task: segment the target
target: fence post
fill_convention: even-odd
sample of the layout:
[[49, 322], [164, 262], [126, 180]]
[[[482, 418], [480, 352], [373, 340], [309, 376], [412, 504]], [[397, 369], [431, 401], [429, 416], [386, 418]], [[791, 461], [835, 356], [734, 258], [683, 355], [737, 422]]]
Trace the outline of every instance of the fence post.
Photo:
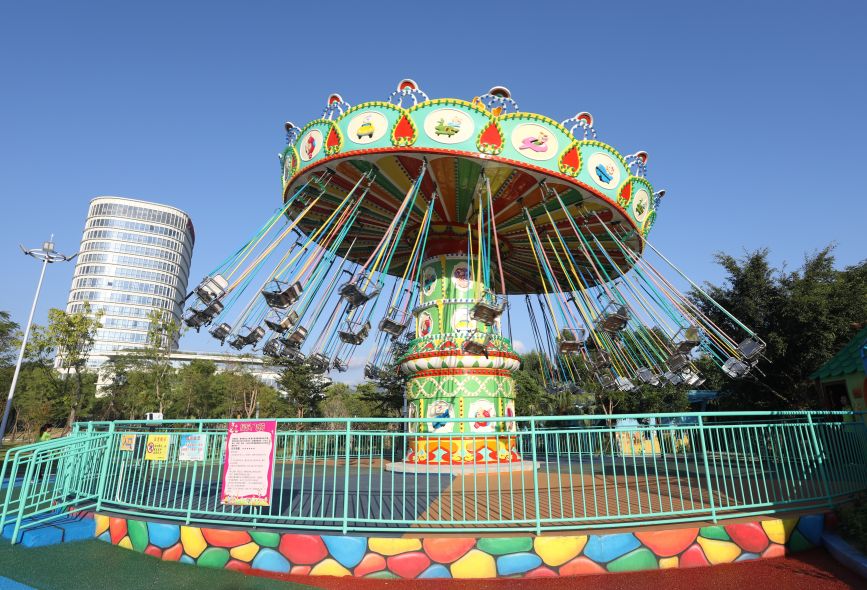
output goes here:
[[108, 461], [113, 449], [114, 429], [115, 423], [111, 421], [106, 438], [106, 448], [102, 460], [99, 475], [96, 510], [98, 512], [100, 510], [107, 478]]
[[31, 456], [22, 482], [21, 490], [18, 502], [18, 506], [14, 529], [11, 538], [11, 542], [13, 545], [17, 543], [22, 522], [28, 494], [29, 494], [32, 480], [34, 476], [34, 471], [39, 455], [40, 450], [35, 450]]
[[703, 461], [707, 482], [707, 488], [710, 504], [711, 516], [714, 523], [718, 522], [712, 486], [708, 458], [708, 449], [703, 420], [703, 416], [699, 414], [698, 421], [700, 435], [702, 442]]
[[348, 517], [349, 495], [350, 469], [349, 470], [351, 437], [351, 420], [347, 418], [346, 423], [344, 460], [345, 458], [344, 471], [343, 506], [343, 525], [342, 530], [345, 535], [348, 531]]
[[[194, 462], [189, 491], [189, 497], [186, 516], [185, 519], [185, 524], [189, 525], [191, 521], [192, 504], [195, 495], [194, 490], [196, 480], [198, 461]], [[206, 441], [205, 448], [205, 460], [208, 460], [209, 441]], [[199, 421], [198, 432], [200, 435], [203, 431], [203, 423]], [[273, 489], [273, 482], [272, 487]]]
[[536, 519], [536, 534], [540, 536], [542, 532], [541, 525], [540, 502], [539, 491], [538, 474], [536, 429], [535, 426], [535, 419], [531, 418], [530, 422], [531, 440], [531, 450], [533, 466], [532, 472], [533, 474], [534, 503]]
[[829, 508], [833, 507], [830, 491], [827, 472], [824, 460], [824, 452], [823, 447], [820, 447], [815, 431], [815, 425], [812, 419], [812, 412], [807, 412], [807, 420], [812, 442], [814, 447], [814, 451], [822, 480], [827, 502]]

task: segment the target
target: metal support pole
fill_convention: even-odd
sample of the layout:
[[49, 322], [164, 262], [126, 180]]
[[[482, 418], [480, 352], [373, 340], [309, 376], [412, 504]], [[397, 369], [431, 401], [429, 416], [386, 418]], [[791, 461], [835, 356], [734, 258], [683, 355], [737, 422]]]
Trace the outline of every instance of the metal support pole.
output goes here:
[[0, 423], [0, 446], [2, 446], [2, 441], [5, 434], [18, 378], [22, 364], [28, 339], [45, 274], [48, 263], [48, 259], [44, 259], [37, 287], [26, 326], [19, 353], [2, 419]]
[[54, 251], [53, 234], [49, 240], [43, 243], [41, 248], [28, 250], [21, 246], [22, 252], [42, 262], [43, 264], [27, 323], [11, 385], [3, 415], [2, 421], [0, 421], [0, 447], [5, 434], [12, 405], [15, 390], [32, 324], [46, 270], [48, 264], [56, 262], [70, 261], [76, 257], [77, 253], [71, 256], [67, 256]]

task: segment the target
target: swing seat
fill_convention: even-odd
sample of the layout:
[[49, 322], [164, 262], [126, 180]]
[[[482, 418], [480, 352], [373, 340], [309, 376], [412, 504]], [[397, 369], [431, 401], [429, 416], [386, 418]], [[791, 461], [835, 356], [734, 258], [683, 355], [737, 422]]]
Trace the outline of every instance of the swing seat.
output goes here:
[[590, 351], [590, 363], [593, 368], [598, 371], [612, 367], [611, 366], [611, 360], [610, 355], [606, 350], [596, 350]]
[[697, 387], [704, 383], [705, 379], [695, 372], [690, 369], [685, 369], [681, 374], [682, 379], [684, 385], [691, 387]]
[[249, 332], [246, 337], [249, 345], [250, 344], [255, 347], [265, 335], [265, 330], [262, 326], [258, 326]]
[[346, 372], [348, 369], [348, 363], [336, 357], [335, 357], [332, 367], [340, 372]]
[[506, 302], [489, 291], [488, 291], [477, 301], [471, 310], [471, 319], [481, 322], [487, 326], [491, 327], [502, 314], [506, 306]]
[[622, 392], [630, 392], [635, 390], [636, 388], [635, 384], [629, 379], [622, 376], [620, 376], [615, 379], [614, 384], [617, 389]]
[[212, 277], [206, 277], [196, 288], [194, 292], [201, 301], [206, 304], [224, 295], [229, 285], [227, 280], [221, 275], [217, 274]]
[[210, 318], [198, 310], [190, 310], [184, 318], [184, 322], [188, 327], [195, 328], [198, 332], [199, 328], [207, 324]]
[[339, 295], [345, 299], [349, 304], [350, 310], [360, 306], [378, 295], [381, 289], [375, 285], [372, 281], [368, 280], [366, 274], [360, 274], [355, 278], [341, 286], [338, 291]]
[[597, 330], [604, 331], [610, 333], [616, 333], [622, 331], [627, 325], [629, 318], [629, 313], [626, 305], [621, 305], [611, 302], [606, 307], [597, 319], [596, 324]]
[[379, 330], [386, 333], [390, 334], [395, 337], [399, 337], [406, 329], [409, 323], [408, 315], [393, 306], [389, 310], [385, 317], [379, 322]]
[[551, 395], [557, 395], [558, 393], [562, 393], [567, 390], [562, 383], [549, 383], [544, 389]]
[[[484, 333], [474, 330], [466, 339], [462, 344], [462, 351], [467, 354], [472, 355], [484, 355], [487, 359], [488, 353], [488, 346], [490, 338], [490, 333]], [[481, 339], [477, 338], [481, 335]]]
[[636, 376], [639, 381], [646, 384], [654, 386], [658, 386], [660, 383], [659, 377], [655, 374], [647, 367], [643, 367], [638, 369]]
[[597, 374], [597, 378], [601, 386], [605, 389], [611, 389], [615, 387], [615, 379], [609, 374]]
[[552, 382], [547, 385], [545, 389], [551, 395], [556, 395], [561, 394], [567, 392], [569, 388], [567, 384], [558, 382]]
[[255, 328], [249, 329], [245, 335], [237, 335], [230, 343], [230, 347], [240, 350], [249, 345], [254, 345], [258, 343], [264, 335], [265, 331], [263, 327], [259, 326]]
[[270, 357], [275, 358], [279, 358], [285, 345], [277, 339], [272, 339], [267, 342], [263, 348], [263, 354]]
[[586, 331], [583, 329], [562, 329], [558, 340], [558, 347], [561, 354], [576, 354], [580, 352], [586, 337]]
[[218, 300], [213, 300], [207, 307], [200, 309], [191, 308], [184, 320], [187, 326], [197, 329], [208, 324], [218, 315], [223, 311], [224, 305]]
[[278, 313], [273, 313], [271, 317], [265, 320], [265, 324], [273, 331], [281, 334], [286, 332], [288, 330], [298, 321], [299, 317], [298, 313], [295, 311], [291, 311], [291, 312], [281, 317]]
[[695, 387], [706, 381], [691, 369], [687, 368], [681, 371], [668, 371], [663, 376], [671, 385], [678, 385], [682, 384], [691, 387]]
[[368, 321], [361, 325], [357, 322], [352, 322], [348, 320], [345, 323], [346, 327], [344, 330], [338, 331], [338, 336], [342, 342], [352, 345], [360, 345], [365, 340], [369, 333], [371, 328], [370, 322]]
[[288, 345], [284, 343], [283, 347], [280, 352], [281, 357], [288, 359], [292, 361], [300, 363], [305, 361], [305, 357], [299, 348], [292, 346]]
[[321, 353], [317, 353], [308, 357], [307, 362], [312, 372], [319, 374], [323, 374], [328, 371], [331, 363], [325, 355]]
[[[697, 328], [690, 326], [689, 328], [683, 329], [675, 337], [676, 343], [675, 347], [677, 352], [680, 354], [686, 355], [690, 354], [692, 350], [700, 344], [700, 334]], [[678, 340], [678, 336], [682, 333], [682, 336]]]
[[663, 374], [663, 378], [672, 385], [678, 385], [684, 381], [680, 373], [672, 371], [668, 371]]
[[737, 350], [746, 360], [751, 360], [763, 352], [766, 348], [766, 344], [760, 340], [752, 338], [748, 338], [739, 343]]
[[293, 284], [289, 285], [278, 281], [274, 281], [276, 288], [271, 290], [262, 290], [262, 294], [269, 306], [275, 309], [286, 309], [298, 300], [303, 292], [301, 284], [297, 281]]
[[379, 368], [371, 364], [367, 364], [364, 369], [364, 378], [371, 380], [375, 380], [379, 379], [381, 372]]
[[286, 344], [297, 349], [301, 347], [305, 341], [308, 334], [307, 329], [302, 326], [299, 326], [285, 337]]
[[724, 363], [721, 368], [724, 373], [730, 377], [738, 379], [746, 376], [749, 372], [751, 368], [749, 364], [745, 363], [736, 357], [730, 357]]
[[216, 339], [223, 343], [231, 331], [231, 326], [227, 323], [222, 323], [210, 331], [210, 334]]
[[684, 354], [676, 353], [670, 356], [666, 362], [666, 364], [671, 371], [676, 372], [681, 370], [686, 367], [689, 363], [689, 358]]

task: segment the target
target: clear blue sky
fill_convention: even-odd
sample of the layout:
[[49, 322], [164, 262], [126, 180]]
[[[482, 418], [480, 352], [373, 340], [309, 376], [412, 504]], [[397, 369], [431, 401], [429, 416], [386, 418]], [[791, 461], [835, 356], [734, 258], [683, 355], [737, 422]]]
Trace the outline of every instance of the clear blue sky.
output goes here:
[[[127, 196], [171, 204], [190, 212], [198, 233], [191, 280], [197, 280], [266, 217], [281, 200], [277, 154], [284, 145], [283, 121], [303, 123], [319, 115], [329, 92], [339, 92], [350, 103], [384, 99], [402, 77], [412, 77], [432, 96], [472, 97], [498, 83], [509, 87], [523, 110], [543, 113], [560, 120], [586, 109], [595, 116], [599, 137], [627, 154], [642, 148], [650, 153], [650, 181], [669, 192], [650, 238], [697, 280], [720, 280], [711, 255], [720, 250], [736, 254], [768, 246], [775, 262], [798, 266], [804, 253], [836, 241], [839, 264], [853, 264], [866, 257], [867, 195], [863, 181], [867, 63], [864, 35], [867, 11], [865, 2], [537, 2], [456, 2], [398, 3], [354, 2], [132, 3], [8, 2], [0, 19], [0, 202], [3, 206], [0, 257], [7, 278], [0, 305], [24, 323], [39, 267], [18, 251], [18, 242], [36, 246], [53, 231], [60, 251], [76, 251], [89, 199], [98, 195]], [[43, 321], [48, 308], [65, 306], [73, 265], [51, 267], [36, 320]], [[181, 344], [188, 349], [214, 348], [210, 338], [194, 337]]]

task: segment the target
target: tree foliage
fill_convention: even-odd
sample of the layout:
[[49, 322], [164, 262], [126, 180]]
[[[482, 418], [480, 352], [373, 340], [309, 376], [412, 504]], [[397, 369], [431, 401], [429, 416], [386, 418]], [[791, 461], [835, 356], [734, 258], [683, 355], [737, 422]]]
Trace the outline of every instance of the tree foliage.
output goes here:
[[541, 367], [541, 360], [537, 352], [522, 355], [521, 368], [514, 374], [516, 385], [516, 411], [517, 415], [534, 416], [544, 415], [561, 416], [580, 414], [651, 413], [684, 411], [689, 409], [685, 387], [657, 387], [643, 386], [634, 391], [624, 392], [603, 388], [591, 372], [580, 362], [574, 363], [575, 381], [567, 387], [545, 386], [546, 382]]
[[286, 359], [281, 362], [281, 371], [279, 383], [291, 412], [291, 417], [301, 418], [318, 416], [319, 402], [324, 398], [325, 383], [321, 377], [315, 374], [306, 363]]
[[47, 326], [34, 326], [27, 346], [31, 361], [45, 372], [52, 389], [59, 401], [68, 407], [68, 414], [65, 428], [69, 429], [84, 406], [92, 401], [95, 390], [95, 376], [86, 370], [87, 359], [93, 347], [96, 334], [101, 324], [102, 311], [91, 315], [89, 305], [86, 301], [81, 312], [70, 313], [59, 309], [49, 309]]
[[[721, 285], [705, 285], [704, 290], [767, 343], [767, 349], [757, 367], [747, 379], [731, 380], [713, 367], [705, 370], [710, 382], [728, 394], [719, 401], [724, 409], [784, 409], [817, 407], [821, 403], [809, 375], [826, 362], [853, 337], [859, 323], [867, 319], [867, 260], [840, 270], [835, 268], [834, 247], [830, 246], [806, 256], [802, 265], [794, 270], [772, 267], [767, 249], [749, 252], [740, 258], [718, 253], [716, 260], [726, 270], [726, 278]], [[744, 334], [743, 330], [729, 317], [694, 290], [690, 296], [712, 320], [731, 334]]]

